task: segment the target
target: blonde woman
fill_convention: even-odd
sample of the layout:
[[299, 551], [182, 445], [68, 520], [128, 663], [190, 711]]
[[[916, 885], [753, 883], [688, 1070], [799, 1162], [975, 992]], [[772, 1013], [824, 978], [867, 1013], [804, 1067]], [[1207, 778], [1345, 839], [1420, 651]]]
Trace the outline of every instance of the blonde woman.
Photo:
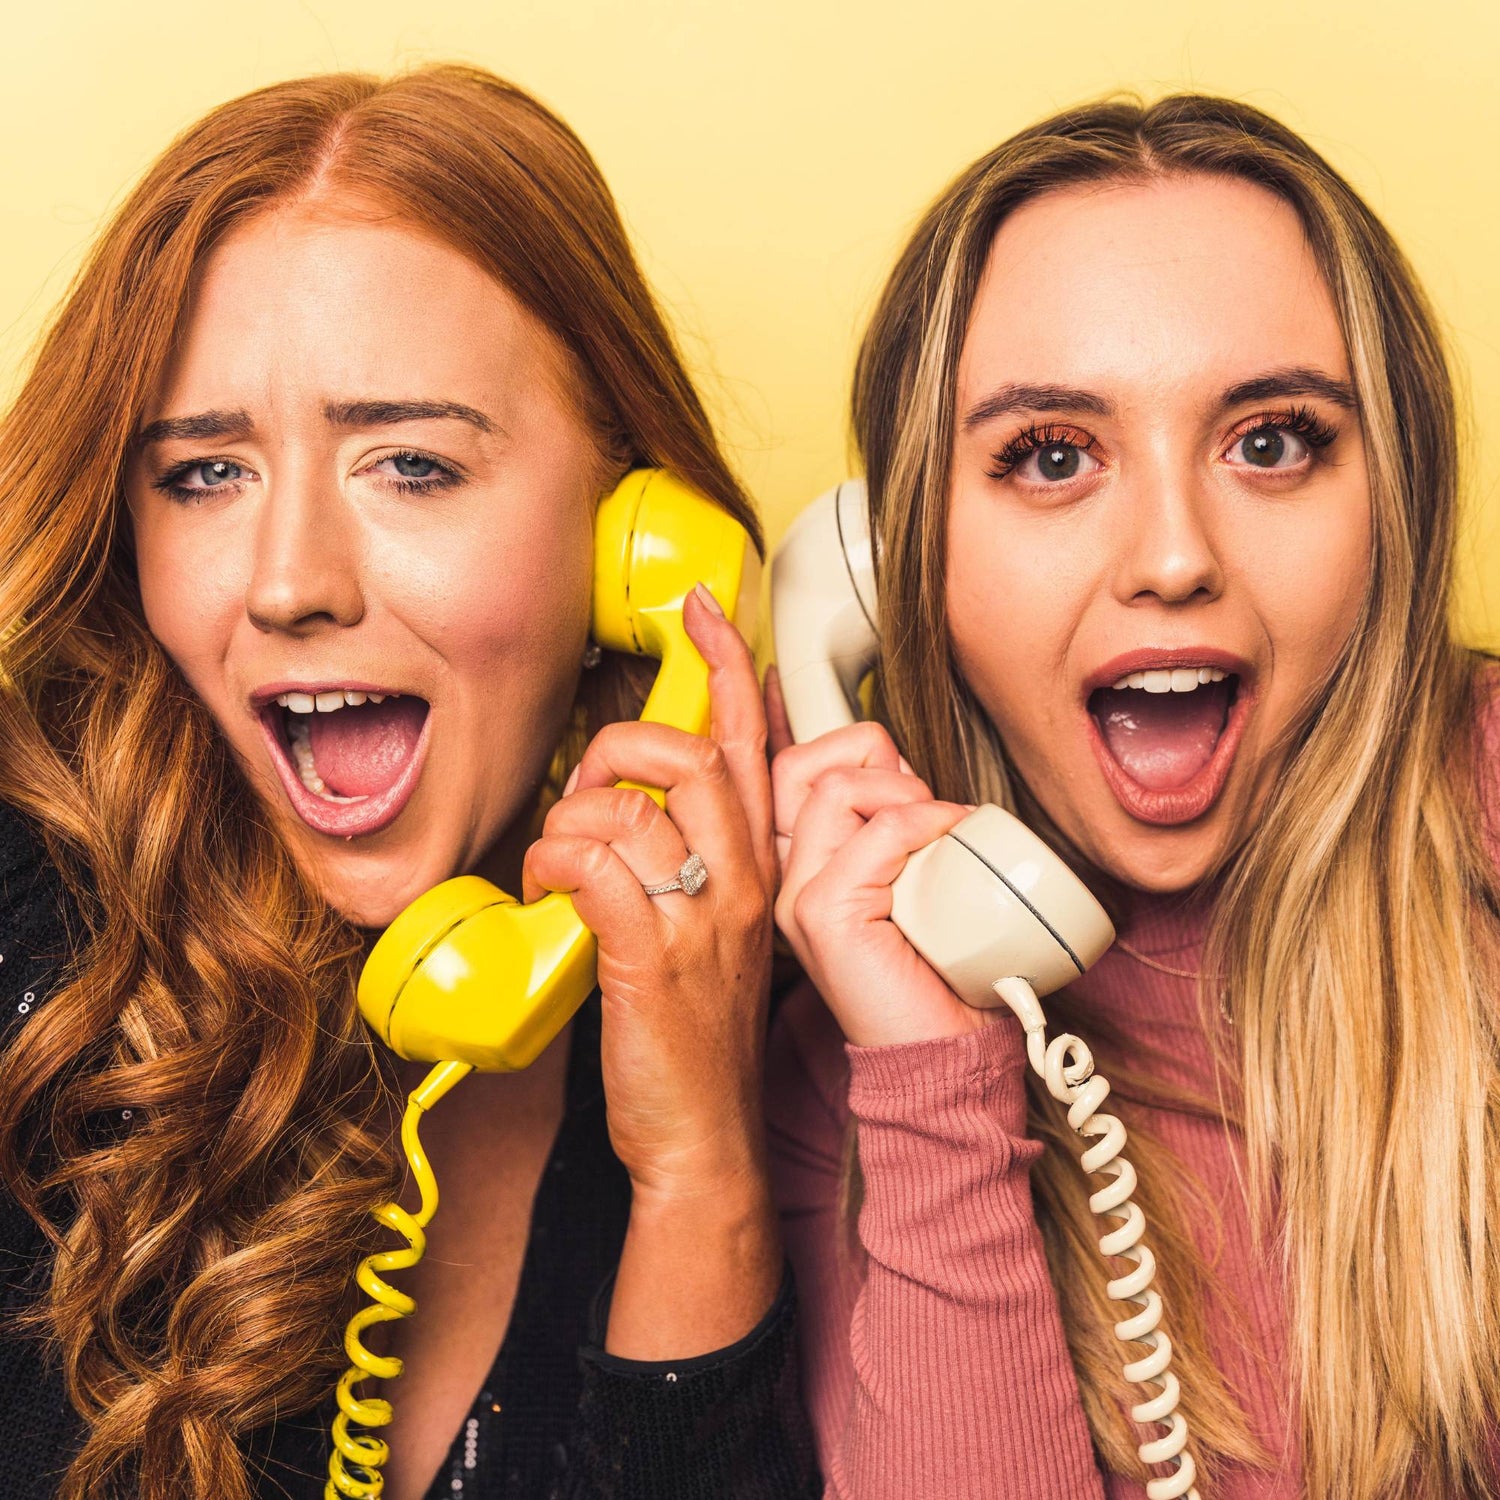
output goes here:
[[[599, 940], [600, 992], [528, 1072], [472, 1077], [433, 1113], [425, 1140], [445, 1196], [420, 1267], [397, 1279], [421, 1306], [384, 1347], [401, 1359], [385, 1500], [805, 1496], [818, 1486], [796, 1397], [793, 1312], [769, 1193], [759, 1103], [774, 872], [761, 698], [748, 650], [709, 593], [688, 595], [683, 623], [709, 664], [714, 737], [636, 722], [642, 666], [589, 643], [594, 507], [632, 465], [666, 467], [756, 532], [591, 157], [567, 126], [521, 90], [474, 69], [431, 68], [385, 82], [351, 74], [293, 80], [228, 103], [193, 126], [150, 168], [105, 230], [39, 352], [0, 442], [0, 618], [12, 626], [0, 690], [0, 980], [6, 1001], [0, 1077], [1, 1490], [9, 1499], [241, 1500], [325, 1495], [333, 1388], [360, 1255], [399, 1243], [369, 1212], [399, 1189], [399, 1098], [416, 1077], [373, 1043], [355, 1008], [354, 981], [371, 937], [431, 884], [472, 870], [517, 893], [568, 889]], [[709, 868], [700, 893], [664, 887], [692, 844]], [[356, 1472], [344, 1493], [381, 1493], [377, 1477]], [[664, 811], [621, 779], [667, 788]]]
[[815, 984], [787, 1002], [773, 1046], [772, 1119], [787, 1234], [808, 1314], [807, 1378], [830, 1494], [854, 1497], [1140, 1497], [1146, 1477], [1132, 1423], [1105, 1279], [1075, 1140], [1028, 1072], [1016, 1022], [963, 1007], [887, 921], [894, 875], [976, 801], [1009, 799], [1110, 906], [1121, 940], [1086, 978], [1045, 1002], [1051, 1022], [1090, 1040], [1129, 1130], [1204, 1496], [1380, 1500], [1491, 1495], [1500, 1481], [1500, 1054], [1497, 1050], [1497, 718], [1493, 667], [1453, 639], [1448, 622], [1459, 460], [1451, 386], [1431, 313], [1392, 237], [1327, 162], [1264, 113], [1220, 99], [1188, 96], [1078, 108], [1017, 135], [965, 170], [922, 219], [884, 291], [858, 361], [853, 409], [879, 551], [880, 719], [783, 751], [774, 764], [777, 830], [790, 836], [777, 917]]

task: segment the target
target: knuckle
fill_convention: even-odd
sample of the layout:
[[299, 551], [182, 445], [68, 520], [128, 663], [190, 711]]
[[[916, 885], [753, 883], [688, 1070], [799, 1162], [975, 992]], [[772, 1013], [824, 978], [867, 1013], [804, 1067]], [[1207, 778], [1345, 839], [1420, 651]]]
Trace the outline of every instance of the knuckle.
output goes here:
[[656, 803], [645, 791], [632, 788], [621, 788], [616, 790], [616, 820], [623, 831], [629, 834], [643, 834], [651, 828], [660, 814]]
[[770, 768], [773, 796], [779, 804], [791, 796], [798, 781], [801, 762], [799, 758], [800, 747], [790, 746], [783, 749], [772, 759]]
[[813, 783], [812, 791], [817, 797], [841, 801], [850, 800], [859, 779], [859, 768], [846, 765], [838, 765], [822, 772]]
[[698, 779], [709, 781], [720, 779], [727, 774], [727, 765], [722, 747], [714, 740], [706, 737], [693, 739], [690, 755], [693, 775]]
[[894, 742], [885, 726], [874, 720], [865, 720], [852, 727], [858, 732], [858, 742], [869, 750], [878, 754], [894, 754], [895, 749]]
[[825, 909], [825, 902], [816, 882], [808, 882], [792, 901], [793, 918], [798, 928], [805, 933], [815, 930], [822, 919]]
[[608, 869], [611, 861], [611, 853], [607, 845], [596, 840], [579, 840], [576, 862], [579, 876], [586, 881], [596, 881], [602, 878]]

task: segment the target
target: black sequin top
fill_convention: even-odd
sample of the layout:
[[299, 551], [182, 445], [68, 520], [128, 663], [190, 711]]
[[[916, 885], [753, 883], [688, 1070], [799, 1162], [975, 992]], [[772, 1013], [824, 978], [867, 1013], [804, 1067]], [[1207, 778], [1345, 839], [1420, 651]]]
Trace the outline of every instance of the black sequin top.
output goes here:
[[[573, 1028], [563, 1120], [536, 1193], [531, 1231], [510, 1323], [492, 1370], [428, 1493], [428, 1500], [797, 1500], [822, 1494], [797, 1374], [795, 1299], [789, 1277], [762, 1323], [734, 1347], [678, 1363], [654, 1364], [617, 1360], [599, 1347], [608, 1290], [624, 1237], [630, 1199], [628, 1178], [609, 1147], [599, 1060], [598, 997], [582, 1010]], [[82, 1431], [47, 1348], [16, 1330], [15, 1314], [31, 1301], [47, 1271], [49, 1252], [40, 1231], [9, 1195], [0, 1191], [0, 1393], [5, 1441], [0, 1442], [0, 1494], [8, 1500], [50, 1500]], [[25, 1020], [43, 1003], [69, 953], [69, 906], [61, 881], [27, 823], [0, 805], [0, 1045], [25, 1047]], [[322, 1409], [247, 1435], [243, 1444], [259, 1495], [266, 1500], [318, 1500], [324, 1493], [331, 1399]]]

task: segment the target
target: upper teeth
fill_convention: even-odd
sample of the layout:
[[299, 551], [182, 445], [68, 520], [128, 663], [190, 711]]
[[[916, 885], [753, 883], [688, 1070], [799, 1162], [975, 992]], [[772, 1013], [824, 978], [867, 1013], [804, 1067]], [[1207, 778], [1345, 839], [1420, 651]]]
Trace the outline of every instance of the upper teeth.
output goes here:
[[398, 697], [396, 693], [388, 694], [347, 690], [323, 690], [315, 694], [300, 692], [291, 692], [279, 695], [276, 701], [282, 707], [301, 714], [333, 712], [345, 706], [358, 706], [368, 702], [377, 704], [383, 702], [387, 696]]
[[1141, 671], [1127, 674], [1112, 685], [1115, 690], [1128, 688], [1143, 689], [1149, 693], [1190, 692], [1200, 685], [1224, 680], [1229, 674], [1219, 669], [1205, 666]]

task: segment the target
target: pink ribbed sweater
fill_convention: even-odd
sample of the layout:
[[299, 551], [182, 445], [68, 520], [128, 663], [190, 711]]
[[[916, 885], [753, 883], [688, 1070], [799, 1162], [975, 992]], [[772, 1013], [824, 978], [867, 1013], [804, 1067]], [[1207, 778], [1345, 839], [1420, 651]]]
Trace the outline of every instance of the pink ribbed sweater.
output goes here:
[[[784, 1234], [799, 1286], [806, 1388], [830, 1496], [842, 1500], [1144, 1500], [1143, 1486], [1098, 1469], [1033, 1212], [1028, 1173], [1043, 1146], [1025, 1135], [1024, 1055], [1019, 1026], [1008, 1014], [971, 1036], [878, 1048], [849, 1047], [817, 995], [805, 981], [785, 999], [774, 1025], [768, 1067], [768, 1117]], [[1216, 1114], [1158, 1108], [1145, 1111], [1153, 1134], [1189, 1166], [1205, 1200], [1193, 1228], [1218, 1285], [1235, 1306], [1208, 1311], [1212, 1352], [1266, 1450], [1279, 1459], [1274, 1473], [1233, 1470], [1213, 1483], [1213, 1500], [1299, 1500], [1297, 1430], [1290, 1411], [1286, 1305], [1274, 1255], [1252, 1240], [1241, 1182], [1242, 1141]], [[1142, 899], [1119, 934], [1146, 962], [1117, 945], [1072, 990], [1084, 1015], [1097, 1010], [1125, 1032], [1128, 1057], [1096, 1049], [1097, 1066], [1107, 1078], [1125, 1061], [1183, 1093], [1212, 1100], [1218, 1087], [1195, 988], [1206, 914], [1177, 898]], [[854, 1248], [840, 1207], [851, 1116], [855, 1120], [865, 1186]], [[1487, 714], [1485, 771], [1500, 764], [1500, 717]]]

